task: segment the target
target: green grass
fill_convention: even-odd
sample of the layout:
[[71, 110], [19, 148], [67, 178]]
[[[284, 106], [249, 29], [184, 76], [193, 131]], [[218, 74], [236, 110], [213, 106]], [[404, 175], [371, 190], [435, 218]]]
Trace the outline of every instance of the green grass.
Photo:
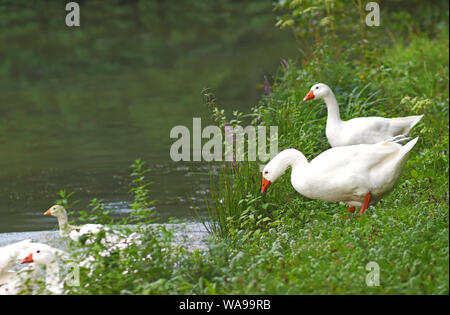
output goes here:
[[[342, 119], [373, 115], [390, 117], [425, 114], [423, 121], [411, 131], [411, 136], [420, 136], [420, 141], [412, 152], [398, 186], [375, 207], [371, 207], [362, 217], [352, 216], [347, 220], [346, 205], [308, 200], [294, 191], [287, 174], [274, 184], [263, 197], [259, 192], [261, 176], [256, 165], [248, 162], [233, 171], [222, 173], [222, 186], [213, 195], [221, 201], [211, 211], [219, 238], [227, 250], [222, 259], [214, 258], [214, 264], [221, 265], [218, 269], [226, 270], [226, 281], [216, 282], [216, 291], [223, 293], [309, 294], [314, 293], [331, 294], [365, 293], [392, 294], [448, 294], [449, 269], [448, 192], [448, 43], [446, 33], [437, 38], [415, 37], [408, 43], [386, 48], [368, 63], [360, 63], [348, 58], [334, 59], [333, 54], [320, 49], [316, 51], [317, 58], [301, 64], [293, 63], [279, 72], [270, 94], [254, 109], [253, 116], [266, 125], [277, 125], [279, 129], [279, 150], [291, 147], [299, 149], [310, 159], [329, 147], [325, 135], [326, 109], [323, 101], [301, 102], [314, 83], [323, 82], [332, 86], [341, 106]], [[380, 267], [380, 287], [368, 287], [365, 282], [368, 262], [376, 262]]]

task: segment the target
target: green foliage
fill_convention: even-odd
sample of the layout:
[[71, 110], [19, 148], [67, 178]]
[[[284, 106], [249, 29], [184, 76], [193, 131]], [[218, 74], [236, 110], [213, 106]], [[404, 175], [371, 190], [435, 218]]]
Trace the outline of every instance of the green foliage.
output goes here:
[[[357, 0], [277, 0], [275, 4], [275, 8], [279, 14], [276, 25], [281, 28], [290, 28], [300, 41], [307, 43], [315, 42], [315, 44], [325, 42], [337, 51], [345, 49], [358, 54], [362, 57], [361, 62], [370, 57], [381, 48], [386, 47], [391, 42], [396, 44], [412, 35], [423, 33], [428, 35], [435, 36], [448, 27], [448, 1], [443, 0], [437, 1], [423, 1], [387, 0], [377, 1], [380, 8], [380, 26], [373, 28], [367, 27], [365, 23], [366, 15], [370, 12], [365, 9], [367, 1]], [[314, 45], [304, 45], [307, 60], [314, 56]]]
[[[449, 265], [448, 254], [448, 180], [449, 176], [448, 155], [449, 138], [448, 103], [448, 29], [435, 28], [426, 35], [410, 34], [388, 47], [380, 41], [361, 50], [346, 44], [344, 39], [338, 45], [333, 34], [324, 35], [325, 31], [335, 27], [336, 33], [343, 32], [333, 22], [341, 17], [335, 17], [319, 24], [314, 45], [301, 61], [289, 61], [289, 66], [280, 69], [271, 88], [271, 94], [264, 97], [251, 113], [255, 124], [276, 125], [279, 129], [279, 150], [291, 147], [299, 149], [310, 159], [329, 147], [325, 136], [326, 108], [322, 102], [302, 102], [313, 83], [324, 82], [332, 87], [338, 99], [343, 119], [372, 115], [389, 117], [425, 114], [422, 122], [412, 130], [411, 136], [420, 135], [420, 141], [411, 154], [403, 175], [396, 189], [362, 217], [347, 214], [345, 205], [307, 200], [292, 189], [288, 175], [284, 176], [263, 195], [259, 194], [261, 173], [253, 162], [245, 162], [227, 172], [228, 165], [212, 182], [212, 200], [219, 200], [210, 209], [213, 230], [220, 238], [215, 244], [224, 250], [214, 250], [216, 269], [226, 271], [226, 277], [210, 282], [218, 293], [276, 293], [280, 294], [335, 293], [417, 294], [422, 293], [448, 294]], [[326, 18], [326, 5], [335, 10], [343, 10], [357, 2], [345, 4], [341, 1], [293, 1], [278, 1], [279, 8], [289, 9], [292, 15], [280, 18], [279, 26], [304, 26], [308, 19]], [[381, 270], [381, 287], [369, 287], [365, 284], [366, 264], [372, 261], [377, 262]], [[423, 30], [431, 25], [414, 24], [411, 29]], [[397, 36], [401, 39], [404, 25], [399, 25]]]
[[104, 224], [109, 224], [112, 220], [111, 216], [111, 212], [105, 209], [105, 206], [102, 201], [94, 197], [90, 202], [88, 206], [89, 210], [85, 211], [83, 210], [79, 211], [80, 216], [78, 220], [83, 223]]
[[[130, 192], [133, 198], [129, 216], [118, 222], [110, 220], [110, 213], [99, 200], [93, 199], [89, 206], [90, 210], [81, 211], [80, 222], [103, 223], [106, 228], [101, 230], [99, 234], [83, 236], [78, 241], [69, 243], [69, 250], [74, 260], [80, 265], [80, 286], [66, 287], [70, 294], [167, 294], [164, 278], [170, 279], [183, 251], [175, 249], [172, 245], [173, 234], [163, 226], [151, 225], [154, 212], [154, 205], [155, 201], [151, 199], [148, 187], [151, 183], [146, 179], [149, 170], [145, 168], [145, 163], [138, 159], [131, 166], [132, 171], [130, 176], [132, 180]], [[126, 239], [132, 240], [127, 246], [111, 247], [110, 241], [111, 235], [117, 235], [122, 241]], [[69, 204], [67, 199], [64, 204]]]
[[131, 203], [131, 207], [132, 211], [130, 220], [125, 219], [125, 222], [131, 224], [131, 223], [142, 222], [151, 223], [152, 219], [154, 215], [154, 205], [156, 202], [155, 200], [151, 200], [150, 192], [148, 188], [152, 183], [147, 180], [147, 174], [149, 170], [144, 168], [144, 162], [138, 159], [131, 165], [132, 171], [131, 175], [133, 186], [129, 191], [133, 198], [133, 202]]
[[[82, 249], [87, 252], [92, 261], [88, 268], [81, 268], [80, 273], [80, 286], [70, 288], [70, 294], [168, 294], [165, 282], [169, 282], [173, 275], [176, 264], [179, 258], [177, 254], [172, 248], [171, 243], [171, 232], [161, 227], [152, 227], [144, 228], [139, 228], [141, 237], [139, 239], [142, 243], [129, 246], [123, 249], [110, 252], [106, 257], [104, 254], [105, 250], [100, 241], [90, 245], [83, 244]], [[78, 252], [78, 257], [83, 261], [86, 257], [85, 252]], [[121, 229], [121, 232], [130, 234], [132, 232]]]
[[56, 202], [56, 204], [61, 205], [67, 210], [71, 210], [79, 201], [70, 201], [70, 198], [73, 196], [74, 192], [71, 192], [69, 193], [62, 189], [63, 190], [58, 191], [58, 194], [57, 194], [59, 198]]

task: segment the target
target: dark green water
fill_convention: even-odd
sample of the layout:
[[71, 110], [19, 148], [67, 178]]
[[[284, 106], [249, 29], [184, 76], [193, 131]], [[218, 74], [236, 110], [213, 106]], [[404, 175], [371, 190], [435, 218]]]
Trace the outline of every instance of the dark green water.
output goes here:
[[259, 0], [238, 2], [230, 1], [112, 1], [108, 7], [101, 1], [81, 1], [81, 27], [76, 29], [65, 26], [63, 4], [35, 1], [32, 7], [28, 1], [0, 1], [0, 232], [43, 230], [55, 227], [55, 220], [42, 216], [43, 211], [53, 204], [59, 189], [76, 192], [74, 198], [81, 200], [80, 206], [85, 206], [94, 196], [101, 199], [117, 212], [126, 211], [129, 194], [128, 167], [135, 158], [142, 158], [151, 170], [153, 198], [158, 200], [158, 212], [163, 220], [169, 217], [192, 218], [193, 214], [188, 197], [193, 199], [195, 205], [203, 207], [209, 180], [208, 165], [199, 162], [175, 163], [170, 160], [169, 149], [174, 140], [169, 138], [169, 131], [176, 125], [185, 125], [192, 129], [192, 117], [202, 117], [205, 126], [208, 121], [208, 113], [200, 94], [203, 87], [210, 87], [215, 91], [221, 106], [231, 114], [232, 109], [247, 110], [257, 103], [262, 93], [263, 77], [277, 70], [281, 58], [293, 57], [296, 52], [296, 43], [292, 36], [275, 28], [275, 16], [270, 1]]

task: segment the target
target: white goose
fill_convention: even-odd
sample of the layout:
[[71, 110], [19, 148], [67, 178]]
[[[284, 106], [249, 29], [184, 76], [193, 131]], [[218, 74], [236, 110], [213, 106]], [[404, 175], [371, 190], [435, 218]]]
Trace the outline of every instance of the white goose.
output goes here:
[[0, 279], [4, 272], [9, 271], [12, 267], [17, 259], [20, 253], [28, 248], [31, 241], [29, 239], [1, 247], [0, 248]]
[[18, 260], [22, 258], [20, 254], [29, 249], [31, 240], [25, 240], [17, 243], [10, 244], [0, 248], [0, 293], [4, 294], [8, 294], [9, 289], [6, 287], [13, 282], [16, 276], [16, 272], [10, 270]]
[[[54, 205], [45, 212], [44, 215], [48, 215], [55, 216], [58, 220], [60, 237], [69, 238], [75, 241], [79, 240], [81, 236], [90, 236], [95, 235], [105, 230], [105, 237], [101, 239], [101, 244], [108, 249], [99, 253], [103, 256], [108, 256], [111, 251], [123, 249], [129, 246], [133, 243], [139, 244], [142, 242], [138, 239], [138, 235], [135, 231], [128, 236], [121, 232], [100, 224], [87, 224], [80, 226], [75, 226], [68, 224], [68, 218], [67, 213], [64, 207], [60, 205]], [[92, 244], [94, 240], [92, 239], [87, 239], [85, 244]]]
[[342, 121], [340, 117], [338, 103], [331, 89], [326, 85], [322, 83], [313, 85], [310, 91], [304, 99], [306, 101], [313, 99], [324, 99], [327, 107], [328, 114], [326, 126], [326, 135], [331, 146], [332, 147], [344, 146], [360, 144], [374, 144], [382, 141], [386, 141], [396, 136], [402, 135], [406, 136], [410, 131], [421, 119], [424, 115], [398, 118], [368, 117], [362, 117], [353, 119], [346, 121]]
[[73, 226], [68, 223], [68, 218], [67, 213], [64, 207], [60, 205], [54, 205], [45, 212], [44, 215], [50, 215], [56, 217], [58, 221], [59, 229], [59, 233], [61, 237], [65, 238], [69, 238], [75, 241], [77, 241], [82, 235], [97, 234], [103, 229], [107, 230], [107, 228], [100, 224], [87, 224], [80, 226]]
[[26, 280], [33, 277], [32, 273], [36, 270], [34, 264], [28, 268], [23, 268], [18, 271], [13, 271], [12, 268], [16, 262], [23, 261], [26, 257], [32, 251], [43, 249], [47, 251], [51, 251], [53, 255], [65, 254], [64, 252], [41, 243], [32, 243], [31, 240], [26, 240], [16, 243], [10, 244], [0, 248], [0, 295], [11, 295], [18, 294], [24, 287]]
[[40, 244], [21, 261], [22, 264], [29, 263], [34, 263], [39, 266], [40, 265], [45, 265], [45, 286], [46, 290], [52, 294], [63, 294], [63, 287], [64, 283], [60, 279], [60, 272], [58, 256], [60, 254], [64, 255], [65, 253], [61, 251], [55, 249], [49, 246], [44, 244]]
[[292, 166], [291, 182], [295, 190], [306, 197], [332, 202], [343, 202], [349, 205], [348, 211], [354, 213], [355, 207], [360, 206], [359, 216], [367, 209], [369, 205], [374, 204], [395, 187], [400, 177], [410, 151], [416, 143], [418, 138], [413, 139], [403, 146], [395, 142], [406, 140], [405, 138], [392, 141], [385, 141], [370, 145], [366, 144], [332, 148], [323, 152], [309, 163], [302, 153], [294, 149], [288, 149], [281, 152], [272, 159], [263, 169], [262, 193], [285, 172], [288, 166]]

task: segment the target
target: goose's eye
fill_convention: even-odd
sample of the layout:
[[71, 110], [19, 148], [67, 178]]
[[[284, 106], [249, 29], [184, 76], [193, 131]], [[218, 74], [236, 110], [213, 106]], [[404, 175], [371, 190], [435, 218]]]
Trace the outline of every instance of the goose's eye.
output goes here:
[[316, 90], [320, 88], [318, 87], [316, 87]]
[[40, 249], [39, 251], [38, 249], [36, 253], [40, 253]]
[[268, 171], [265, 171], [264, 174], [268, 174]]

